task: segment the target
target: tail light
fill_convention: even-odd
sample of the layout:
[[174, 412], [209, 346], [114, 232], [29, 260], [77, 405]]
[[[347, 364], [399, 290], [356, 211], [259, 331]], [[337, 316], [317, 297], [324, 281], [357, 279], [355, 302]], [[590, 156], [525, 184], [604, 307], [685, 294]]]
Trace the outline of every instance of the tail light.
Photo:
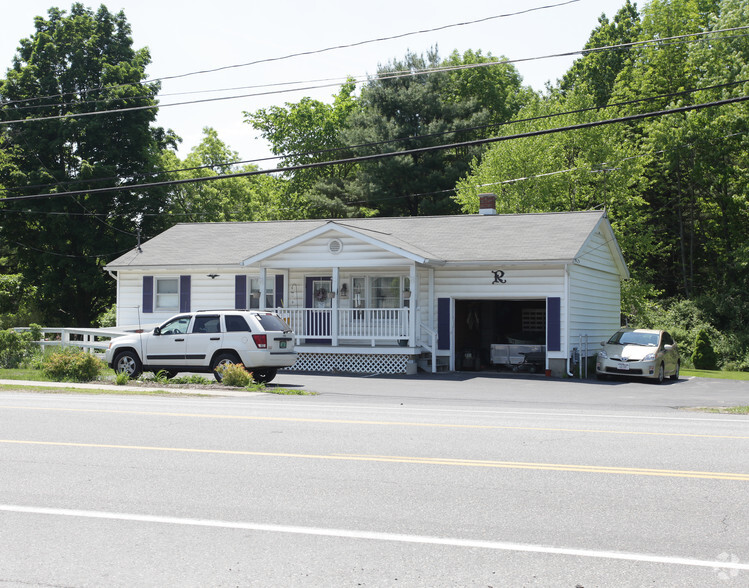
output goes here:
[[253, 334], [252, 337], [258, 349], [267, 349], [267, 334]]

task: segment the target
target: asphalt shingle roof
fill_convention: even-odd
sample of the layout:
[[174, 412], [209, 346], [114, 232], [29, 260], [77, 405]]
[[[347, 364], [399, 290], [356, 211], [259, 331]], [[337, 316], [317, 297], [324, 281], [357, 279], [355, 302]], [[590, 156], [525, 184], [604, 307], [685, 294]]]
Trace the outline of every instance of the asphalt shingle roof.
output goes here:
[[473, 215], [320, 220], [178, 224], [142, 244], [140, 252], [135, 249], [110, 262], [106, 268], [199, 265], [230, 266], [329, 224], [332, 230], [338, 225], [425, 258], [447, 262], [572, 260], [576, 256], [605, 213], [598, 211], [504, 215]]

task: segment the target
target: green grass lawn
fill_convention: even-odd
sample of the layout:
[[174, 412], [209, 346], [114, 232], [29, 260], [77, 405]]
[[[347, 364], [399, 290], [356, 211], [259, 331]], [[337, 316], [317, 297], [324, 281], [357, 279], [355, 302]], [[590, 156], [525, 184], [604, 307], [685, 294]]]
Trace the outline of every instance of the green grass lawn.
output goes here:
[[[157, 383], [164, 386], [165, 390], [156, 390], [145, 388], [135, 390], [119, 389], [115, 391], [109, 390], [78, 389], [67, 387], [65, 382], [59, 382], [59, 388], [55, 388], [35, 386], [24, 386], [23, 390], [49, 393], [64, 392], [71, 392], [87, 394], [113, 394], [169, 395], [168, 386], [169, 380], [157, 380]], [[20, 380], [53, 382], [54, 380], [45, 375], [43, 371], [34, 369], [0, 369], [0, 380]], [[270, 385], [253, 384], [247, 391], [261, 392], [285, 395], [316, 395], [316, 393], [304, 390], [283, 388]], [[212, 379], [193, 376], [183, 381], [179, 377], [171, 381], [176, 384], [192, 384], [197, 387], [194, 393], [180, 392], [184, 395], [207, 396], [199, 393], [200, 384], [210, 385], [215, 384]], [[100, 374], [100, 384], [115, 384], [114, 373], [111, 369], [105, 369]], [[17, 390], [20, 386], [6, 385], [0, 385], [0, 390]]]
[[41, 370], [31, 369], [0, 369], [0, 379], [13, 380], [49, 381], [54, 381], [45, 375]]
[[749, 372], [735, 372], [712, 370], [701, 370], [682, 368], [680, 371], [680, 375], [684, 377], [693, 377], [716, 378], [720, 379], [743, 380], [749, 381]]

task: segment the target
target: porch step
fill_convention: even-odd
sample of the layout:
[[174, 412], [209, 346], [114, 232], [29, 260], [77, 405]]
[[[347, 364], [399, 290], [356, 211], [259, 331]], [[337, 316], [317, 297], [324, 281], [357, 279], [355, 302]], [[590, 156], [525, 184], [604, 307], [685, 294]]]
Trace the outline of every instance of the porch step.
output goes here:
[[[431, 353], [422, 353], [417, 360], [417, 364], [419, 369], [426, 372], [432, 372], [432, 363], [431, 365], [432, 358]], [[445, 372], [449, 371], [449, 357], [443, 356], [436, 356], [436, 372]]]

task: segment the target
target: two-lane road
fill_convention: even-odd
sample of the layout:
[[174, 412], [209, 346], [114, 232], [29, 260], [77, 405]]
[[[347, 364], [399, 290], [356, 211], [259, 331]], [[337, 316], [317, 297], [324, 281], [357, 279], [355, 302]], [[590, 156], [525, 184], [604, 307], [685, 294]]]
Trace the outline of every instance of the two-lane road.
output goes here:
[[[285, 376], [286, 384], [317, 388], [319, 397], [183, 398], [0, 394], [0, 585], [91, 586], [741, 586], [749, 585], [749, 418], [673, 410], [670, 395], [694, 396], [687, 405], [709, 393], [686, 383], [660, 387], [629, 383], [619, 385], [488, 378], [394, 379]], [[740, 386], [719, 392], [714, 382], [715, 405], [742, 393]]]

